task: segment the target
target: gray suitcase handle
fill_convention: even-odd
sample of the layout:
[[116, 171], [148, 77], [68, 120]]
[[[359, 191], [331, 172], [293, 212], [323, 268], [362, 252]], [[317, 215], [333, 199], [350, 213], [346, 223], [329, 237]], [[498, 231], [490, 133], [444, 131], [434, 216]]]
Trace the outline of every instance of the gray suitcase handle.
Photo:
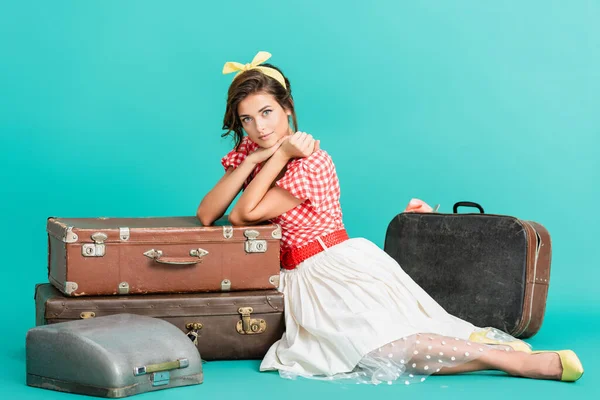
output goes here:
[[174, 361], [154, 364], [150, 364], [145, 366], [137, 367], [134, 368], [134, 375], [138, 376], [156, 372], [167, 371], [175, 369], [185, 368], [189, 366], [189, 359], [183, 358]]

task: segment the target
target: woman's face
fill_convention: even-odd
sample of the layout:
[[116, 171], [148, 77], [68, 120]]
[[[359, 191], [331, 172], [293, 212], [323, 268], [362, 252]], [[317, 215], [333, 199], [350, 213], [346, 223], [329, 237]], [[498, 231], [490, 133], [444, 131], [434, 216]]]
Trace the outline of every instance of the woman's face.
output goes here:
[[264, 148], [268, 148], [276, 144], [279, 139], [292, 133], [289, 125], [288, 118], [291, 114], [291, 111], [283, 109], [272, 95], [265, 93], [257, 93], [248, 96], [239, 103], [237, 111], [243, 128], [253, 142]]

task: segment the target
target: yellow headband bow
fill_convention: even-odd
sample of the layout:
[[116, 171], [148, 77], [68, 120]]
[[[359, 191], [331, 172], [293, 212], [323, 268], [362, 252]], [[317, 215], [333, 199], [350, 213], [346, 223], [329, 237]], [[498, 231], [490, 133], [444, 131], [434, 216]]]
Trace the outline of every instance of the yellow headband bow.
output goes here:
[[276, 70], [272, 68], [260, 66], [258, 65], [263, 63], [271, 57], [270, 53], [264, 51], [260, 51], [255, 56], [251, 63], [245, 65], [237, 62], [226, 62], [223, 68], [223, 74], [227, 74], [232, 73], [237, 71], [238, 73], [234, 77], [234, 81], [238, 75], [245, 71], [255, 69], [259, 70], [266, 75], [276, 80], [281, 83], [283, 87], [287, 89], [283, 75]]

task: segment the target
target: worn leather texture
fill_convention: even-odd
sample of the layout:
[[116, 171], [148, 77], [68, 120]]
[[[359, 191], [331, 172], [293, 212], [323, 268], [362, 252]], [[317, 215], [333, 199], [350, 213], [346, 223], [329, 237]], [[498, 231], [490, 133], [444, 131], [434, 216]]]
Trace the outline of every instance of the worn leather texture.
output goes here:
[[[212, 226], [205, 227], [194, 217], [162, 217], [158, 218], [81, 218], [77, 219], [49, 218], [47, 223], [48, 241], [48, 280], [63, 293], [70, 296], [164, 293], [180, 293], [272, 289], [279, 286], [281, 229], [276, 224], [265, 224], [254, 226], [230, 227], [224, 218]], [[153, 257], [150, 253], [161, 255]]]
[[[124, 313], [155, 317], [169, 322], [194, 339], [197, 334], [197, 347], [204, 360], [262, 359], [272, 344], [281, 338], [285, 330], [283, 294], [275, 289], [219, 293], [177, 294], [160, 294], [129, 296], [93, 296], [71, 297], [65, 296], [50, 284], [37, 284], [35, 292], [36, 316], [36, 326], [81, 319], [85, 316], [94, 318]], [[257, 334], [239, 334], [235, 326], [243, 319], [239, 311], [241, 307], [252, 307], [251, 319], [263, 319], [267, 325], [265, 331]], [[198, 330], [187, 326], [194, 323], [203, 325]]]
[[530, 337], [539, 331], [544, 317], [549, 281], [551, 254], [550, 235], [542, 225], [508, 216], [483, 214], [401, 213], [392, 219], [387, 228], [384, 250], [397, 261], [406, 273], [438, 302], [449, 313], [481, 327], [495, 327], [520, 338]]

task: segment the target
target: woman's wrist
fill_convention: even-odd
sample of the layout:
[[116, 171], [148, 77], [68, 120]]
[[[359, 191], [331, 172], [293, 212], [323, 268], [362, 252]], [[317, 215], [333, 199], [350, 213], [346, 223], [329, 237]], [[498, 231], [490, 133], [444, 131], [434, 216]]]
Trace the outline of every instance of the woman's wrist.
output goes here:
[[247, 156], [242, 162], [241, 164], [250, 166], [255, 167], [258, 163], [252, 160], [251, 156]]
[[280, 148], [280, 149], [277, 150], [272, 157], [273, 158], [274, 157], [282, 161], [283, 162], [287, 163], [292, 157], [289, 156], [284, 150]]

